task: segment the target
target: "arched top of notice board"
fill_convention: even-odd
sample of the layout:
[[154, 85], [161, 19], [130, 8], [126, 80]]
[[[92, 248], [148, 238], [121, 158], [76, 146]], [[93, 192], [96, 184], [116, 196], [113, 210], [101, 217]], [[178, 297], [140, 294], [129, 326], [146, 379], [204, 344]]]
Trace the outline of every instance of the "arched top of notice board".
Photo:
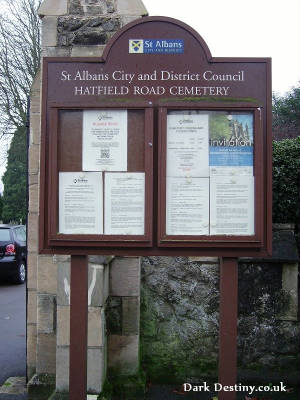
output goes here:
[[[193, 28], [181, 21], [168, 17], [157, 16], [153, 17], [148, 17], [140, 18], [128, 24], [115, 34], [106, 46], [103, 55], [103, 61], [115, 56], [122, 60], [123, 64], [127, 62], [126, 58], [135, 58], [135, 62], [142, 61], [142, 58], [150, 54], [157, 58], [157, 62], [159, 62], [159, 56], [162, 55], [169, 57], [173, 57], [177, 55], [183, 55], [187, 58], [187, 62], [192, 57], [208, 62], [212, 59], [211, 53], [203, 38]], [[136, 48], [136, 52], [133, 48], [130, 52], [130, 44], [135, 40]], [[158, 48], [161, 44], [161, 49]], [[143, 49], [140, 48], [144, 45]]]

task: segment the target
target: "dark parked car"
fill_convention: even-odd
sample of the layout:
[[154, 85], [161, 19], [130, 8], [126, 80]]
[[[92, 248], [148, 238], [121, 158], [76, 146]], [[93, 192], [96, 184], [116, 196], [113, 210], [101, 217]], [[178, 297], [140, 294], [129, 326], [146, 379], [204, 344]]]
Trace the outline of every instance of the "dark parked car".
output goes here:
[[26, 229], [24, 225], [11, 226], [9, 225], [0, 225], [0, 276], [12, 278], [15, 283], [20, 284], [24, 283], [26, 279], [26, 263], [27, 259], [26, 240]]

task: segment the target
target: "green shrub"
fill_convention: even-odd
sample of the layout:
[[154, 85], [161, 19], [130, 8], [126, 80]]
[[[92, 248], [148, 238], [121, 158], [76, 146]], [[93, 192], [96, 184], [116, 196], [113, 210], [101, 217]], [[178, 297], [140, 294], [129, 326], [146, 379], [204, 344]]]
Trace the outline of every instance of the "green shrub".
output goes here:
[[300, 145], [300, 135], [297, 138], [278, 141], [273, 141], [273, 223], [294, 223], [296, 228], [296, 233], [299, 233], [299, 169], [300, 165], [299, 161]]

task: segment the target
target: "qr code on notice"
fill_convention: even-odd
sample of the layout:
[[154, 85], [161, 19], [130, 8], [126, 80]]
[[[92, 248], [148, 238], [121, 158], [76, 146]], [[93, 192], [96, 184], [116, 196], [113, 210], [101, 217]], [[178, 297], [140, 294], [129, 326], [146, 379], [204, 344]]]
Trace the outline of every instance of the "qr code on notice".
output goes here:
[[101, 158], [104, 159], [109, 159], [110, 157], [110, 150], [109, 148], [107, 149], [101, 149]]

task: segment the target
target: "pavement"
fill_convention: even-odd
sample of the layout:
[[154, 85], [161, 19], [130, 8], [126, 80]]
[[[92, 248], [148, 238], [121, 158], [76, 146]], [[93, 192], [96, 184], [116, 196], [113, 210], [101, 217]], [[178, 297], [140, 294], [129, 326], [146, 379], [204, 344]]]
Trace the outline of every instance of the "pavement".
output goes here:
[[0, 388], [0, 399], [3, 400], [23, 400], [27, 399], [26, 378], [27, 377], [9, 377], [3, 384]]
[[2, 281], [0, 284], [0, 387], [0, 400], [22, 400], [27, 398], [24, 390], [19, 393], [8, 394], [4, 391], [15, 384], [6, 380], [11, 377], [26, 377], [26, 285], [16, 285]]
[[179, 399], [184, 400], [209, 400], [213, 398], [212, 394], [210, 393], [183, 392], [181, 385], [166, 385], [160, 384], [162, 385], [152, 385], [150, 386], [146, 395], [145, 400], [175, 400]]
[[10, 394], [1, 394], [1, 400], [29, 400], [27, 396], [27, 394], [22, 395]]

